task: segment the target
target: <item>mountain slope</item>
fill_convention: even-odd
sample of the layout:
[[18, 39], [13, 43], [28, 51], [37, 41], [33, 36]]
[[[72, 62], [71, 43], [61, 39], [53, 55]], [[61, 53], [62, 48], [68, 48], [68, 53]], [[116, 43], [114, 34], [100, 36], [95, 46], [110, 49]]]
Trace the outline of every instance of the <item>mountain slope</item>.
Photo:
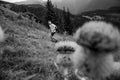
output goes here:
[[54, 72], [55, 74], [56, 69], [53, 64], [53, 60], [55, 55], [55, 52], [53, 48], [54, 44], [50, 39], [49, 36], [49, 31], [42, 25], [30, 20], [29, 19], [22, 16], [19, 15], [21, 14], [18, 14], [8, 9], [1, 7], [0, 8], [0, 24], [5, 32], [5, 34], [6, 40], [2, 43], [0, 45], [0, 52], [1, 50], [0, 57], [0, 76], [1, 80], [39, 80], [50, 80], [51, 77], [51, 80], [56, 80], [55, 76]]

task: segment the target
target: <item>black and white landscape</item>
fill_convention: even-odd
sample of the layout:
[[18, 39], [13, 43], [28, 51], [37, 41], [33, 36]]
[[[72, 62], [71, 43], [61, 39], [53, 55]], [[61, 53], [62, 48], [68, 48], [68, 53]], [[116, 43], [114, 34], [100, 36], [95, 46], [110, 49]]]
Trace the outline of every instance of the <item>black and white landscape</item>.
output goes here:
[[[4, 33], [4, 39], [2, 39], [1, 35], [1, 31], [0, 34], [0, 46], [0, 76], [1, 80], [64, 80], [64, 76], [58, 69], [55, 65], [54, 63], [57, 55], [57, 50], [56, 52], [55, 44], [60, 41], [72, 41], [76, 42], [76, 38], [75, 34], [78, 29], [84, 25], [84, 23], [91, 21], [102, 21], [106, 23], [109, 23], [119, 31], [120, 29], [120, 1], [118, 0], [17, 0], [0, 0], [0, 25]], [[57, 27], [57, 32], [54, 36], [55, 40], [51, 40], [50, 35], [51, 35], [49, 26], [48, 25], [48, 21], [52, 21]], [[92, 42], [93, 41], [95, 40], [90, 37], [92, 35], [83, 35], [85, 41], [83, 40], [84, 43], [93, 47]], [[119, 74], [111, 75], [108, 80], [120, 80], [119, 76], [120, 72]], [[117, 52], [114, 56], [114, 61], [119, 62], [120, 58], [120, 54], [116, 54], [120, 52]], [[73, 75], [67, 80], [79, 80]], [[107, 49], [106, 46], [107, 42], [103, 42], [106, 49], [107, 50], [108, 46], [107, 44]], [[89, 28], [84, 29], [83, 27], [83, 32], [88, 30], [87, 29]], [[112, 46], [115, 46], [112, 44], [110, 44], [110, 50]], [[98, 46], [100, 50], [104, 50], [102, 48]], [[115, 37], [115, 41], [119, 38]], [[115, 67], [119, 69], [119, 66]], [[109, 31], [111, 29], [108, 29], [108, 33]], [[115, 35], [119, 37], [120, 37], [119, 35]], [[118, 49], [119, 51], [119, 48], [115, 48]], [[95, 30], [94, 28], [93, 31]], [[114, 33], [114, 28], [113, 31]], [[88, 32], [90, 31], [89, 29]], [[92, 79], [87, 79], [90, 80]]]

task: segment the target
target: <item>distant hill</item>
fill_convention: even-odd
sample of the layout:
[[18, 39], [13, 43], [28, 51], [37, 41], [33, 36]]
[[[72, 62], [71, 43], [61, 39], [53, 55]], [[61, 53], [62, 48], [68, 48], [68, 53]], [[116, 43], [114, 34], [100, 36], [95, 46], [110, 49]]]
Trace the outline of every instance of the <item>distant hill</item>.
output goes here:
[[37, 15], [37, 20], [40, 22], [44, 21], [43, 18], [44, 20], [45, 7], [39, 4], [40, 5], [36, 4], [31, 5], [33, 4], [26, 5], [28, 4], [24, 5], [19, 5], [7, 2], [1, 1], [0, 0], [0, 5], [10, 9], [11, 10], [12, 10], [18, 13], [23, 12], [21, 13], [28, 12], [35, 14], [36, 17]]
[[89, 11], [81, 13], [82, 16], [82, 14], [87, 15], [102, 15], [115, 14], [120, 14], [120, 7], [110, 7], [110, 8], [103, 10], [99, 10]]
[[13, 4], [5, 1], [0, 1], [0, 4]]
[[[103, 10], [97, 10], [84, 12], [78, 15], [78, 17], [86, 16], [92, 19], [93, 18], [94, 20], [96, 16], [100, 18], [101, 16], [101, 19], [107, 21], [111, 22], [115, 22], [116, 23], [117, 22], [120, 26], [120, 7], [110, 7], [110, 8]], [[100, 20], [99, 18], [98, 20]], [[97, 18], [96, 19], [97, 21]]]
[[[1, 1], [0, 5], [5, 6], [6, 8], [6, 5], [8, 9], [9, 7], [9, 9], [18, 13], [22, 13], [29, 12], [35, 15], [36, 16], [36, 20], [39, 22], [44, 24], [45, 20], [46, 12], [46, 7], [40, 4], [22, 4], [16, 5], [18, 4], [7, 3], [3, 1]], [[56, 8], [55, 10], [59, 11], [57, 12], [62, 12], [62, 10]], [[4, 3], [5, 3], [5, 4], [4, 5]], [[10, 6], [7, 6], [8, 5]]]

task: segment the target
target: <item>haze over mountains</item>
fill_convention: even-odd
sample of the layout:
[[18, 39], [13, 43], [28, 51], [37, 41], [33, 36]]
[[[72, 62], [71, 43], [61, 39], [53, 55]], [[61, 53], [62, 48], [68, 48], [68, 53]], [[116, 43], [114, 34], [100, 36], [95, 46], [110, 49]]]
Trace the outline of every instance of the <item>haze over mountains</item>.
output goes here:
[[[112, 6], [120, 6], [120, 0], [51, 0], [58, 8], [63, 9], [63, 5], [64, 7], [68, 7], [73, 14], [77, 14], [83, 12], [84, 11], [88, 11], [98, 9], [106, 9]], [[25, 0], [27, 1], [17, 2], [17, 4], [40, 4], [44, 5], [46, 0]]]
[[41, 4], [46, 3], [44, 1], [40, 0], [24, 0], [26, 1], [16, 2], [16, 4]]

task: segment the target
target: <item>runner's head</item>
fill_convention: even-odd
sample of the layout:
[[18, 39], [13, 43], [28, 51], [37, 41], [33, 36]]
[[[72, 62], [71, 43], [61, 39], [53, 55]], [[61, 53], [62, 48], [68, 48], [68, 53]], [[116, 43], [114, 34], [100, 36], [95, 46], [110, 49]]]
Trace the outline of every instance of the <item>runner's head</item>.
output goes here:
[[49, 21], [48, 20], [48, 24], [51, 24], [53, 22]]

